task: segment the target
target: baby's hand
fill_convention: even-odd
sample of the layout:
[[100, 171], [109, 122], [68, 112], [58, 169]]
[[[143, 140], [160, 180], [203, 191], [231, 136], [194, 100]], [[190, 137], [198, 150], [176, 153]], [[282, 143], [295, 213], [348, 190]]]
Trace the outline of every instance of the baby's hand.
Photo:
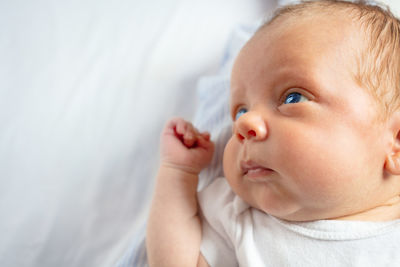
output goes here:
[[167, 123], [163, 131], [161, 138], [161, 154], [162, 164], [195, 174], [198, 174], [202, 169], [208, 165], [212, 158], [214, 150], [214, 145], [210, 138], [209, 133], [205, 132], [201, 133], [190, 123], [181, 118], [174, 118]]

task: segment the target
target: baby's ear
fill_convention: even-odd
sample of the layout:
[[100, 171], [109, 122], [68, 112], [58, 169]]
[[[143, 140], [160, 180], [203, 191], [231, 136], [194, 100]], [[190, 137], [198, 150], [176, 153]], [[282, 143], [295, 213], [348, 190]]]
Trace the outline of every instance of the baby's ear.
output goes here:
[[388, 126], [390, 127], [391, 139], [392, 137], [390, 148], [386, 157], [385, 163], [385, 167], [386, 171], [394, 175], [400, 175], [400, 111], [396, 111], [390, 117], [388, 122], [389, 122]]

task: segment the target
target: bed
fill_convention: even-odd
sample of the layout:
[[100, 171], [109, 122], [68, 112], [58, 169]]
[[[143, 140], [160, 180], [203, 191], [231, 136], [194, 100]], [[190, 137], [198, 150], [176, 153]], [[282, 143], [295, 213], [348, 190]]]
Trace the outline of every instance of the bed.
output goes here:
[[[229, 88], [229, 70], [235, 54], [259, 23], [277, 7], [278, 0], [207, 0], [203, 1], [185, 0], [130, 0], [38, 1], [17, 0], [0, 2], [0, 168], [0, 233], [0, 266], [137, 266], [144, 261], [143, 240], [145, 224], [158, 163], [159, 135], [166, 120], [174, 115], [195, 121], [197, 126], [214, 133], [214, 138], [224, 139], [229, 133], [224, 98]], [[215, 161], [204, 177], [220, 171], [219, 162]]]

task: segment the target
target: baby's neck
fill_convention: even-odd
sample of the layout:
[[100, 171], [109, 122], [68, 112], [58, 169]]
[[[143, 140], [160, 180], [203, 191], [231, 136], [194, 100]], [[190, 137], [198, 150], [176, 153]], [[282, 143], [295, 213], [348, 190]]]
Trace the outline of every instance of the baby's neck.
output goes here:
[[333, 219], [337, 220], [341, 220], [364, 221], [389, 221], [393, 220], [400, 219], [400, 196], [396, 196], [379, 206], [359, 213], [344, 216]]

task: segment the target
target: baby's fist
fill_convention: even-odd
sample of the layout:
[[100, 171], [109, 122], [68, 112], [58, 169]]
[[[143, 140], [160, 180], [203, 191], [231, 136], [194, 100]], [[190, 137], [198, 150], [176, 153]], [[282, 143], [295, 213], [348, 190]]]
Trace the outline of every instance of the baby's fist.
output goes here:
[[208, 165], [212, 158], [214, 150], [214, 145], [210, 138], [209, 133], [205, 132], [201, 133], [190, 123], [181, 118], [174, 118], [167, 123], [163, 131], [161, 138], [161, 155], [162, 163], [191, 173], [198, 174], [202, 169]]

